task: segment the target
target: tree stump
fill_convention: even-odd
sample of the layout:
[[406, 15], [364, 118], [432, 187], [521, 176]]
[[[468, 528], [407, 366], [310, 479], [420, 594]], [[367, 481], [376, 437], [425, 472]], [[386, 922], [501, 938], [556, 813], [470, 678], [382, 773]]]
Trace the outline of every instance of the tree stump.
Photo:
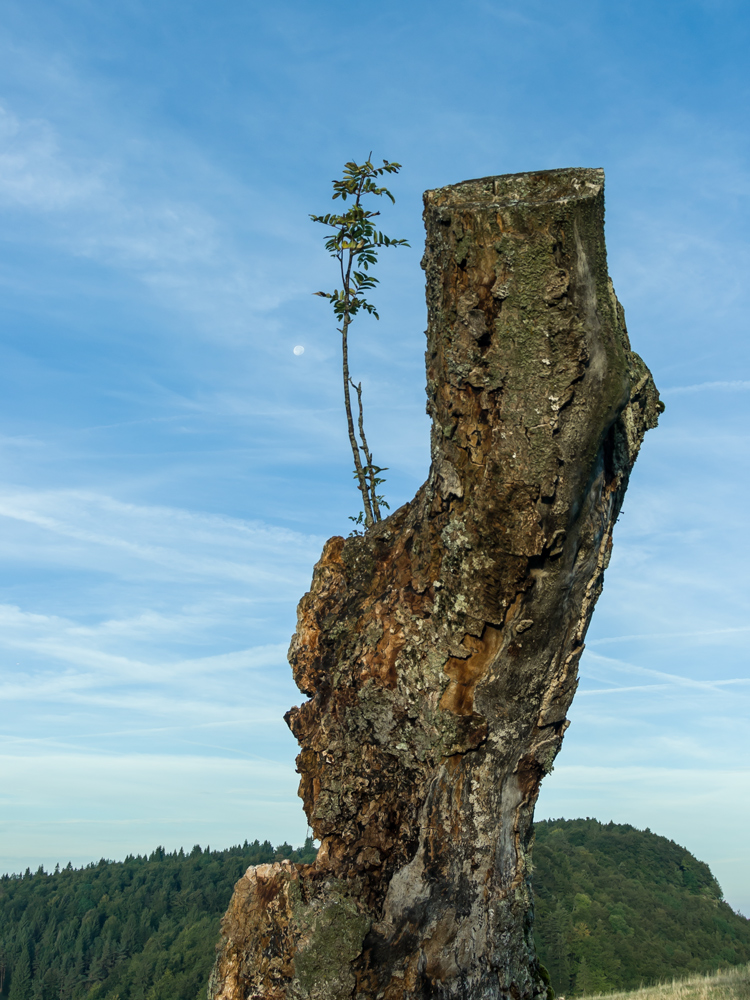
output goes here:
[[223, 924], [224, 941], [208, 989], [213, 1000], [402, 1000], [546, 997], [546, 988], [533, 950], [530, 869], [533, 810], [541, 782], [560, 750], [587, 628], [610, 556], [613, 528], [644, 432], [655, 425], [662, 406], [647, 367], [630, 349], [623, 313], [607, 273], [602, 170], [566, 169], [478, 179], [426, 192], [427, 392], [432, 425], [430, 475], [414, 499], [360, 537], [329, 539], [301, 604], [289, 656], [297, 685], [309, 700], [285, 716], [302, 749], [297, 759], [304, 810], [321, 847], [315, 865], [256, 865], [238, 883]]

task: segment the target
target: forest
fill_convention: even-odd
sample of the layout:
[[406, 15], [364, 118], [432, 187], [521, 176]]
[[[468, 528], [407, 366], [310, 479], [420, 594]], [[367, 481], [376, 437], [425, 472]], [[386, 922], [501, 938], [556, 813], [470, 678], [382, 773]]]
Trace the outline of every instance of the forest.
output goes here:
[[670, 839], [626, 825], [602, 824], [593, 819], [541, 821], [535, 825], [534, 867], [535, 931], [538, 955], [549, 972], [554, 990], [567, 996], [635, 988], [643, 984], [750, 962], [750, 920], [734, 912], [722, 898], [722, 889], [707, 866]]
[[310, 838], [300, 850], [255, 841], [218, 852], [196, 846], [189, 852], [166, 852], [161, 846], [148, 856], [130, 856], [121, 862], [101, 861], [76, 870], [70, 865], [50, 874], [40, 870], [0, 878], [0, 996], [16, 1000], [81, 1000], [205, 1000], [207, 979], [213, 961], [221, 917], [229, 901], [234, 884], [249, 865], [284, 859], [310, 863], [317, 854]]
[[[301, 849], [255, 841], [218, 852], [196, 846], [190, 852], [157, 850], [147, 856], [130, 856], [120, 863], [103, 860], [78, 869], [68, 867], [0, 877], [0, 998], [11, 1000], [203, 1000], [219, 934], [219, 923], [237, 879], [249, 865], [284, 859], [310, 864], [315, 858], [315, 846], [310, 838]], [[535, 933], [539, 955], [558, 994], [577, 996], [609, 989], [625, 989], [695, 971], [704, 972], [750, 961], [750, 921], [731, 910], [709, 868], [671, 840], [628, 826], [587, 820], [537, 822], [534, 852]]]

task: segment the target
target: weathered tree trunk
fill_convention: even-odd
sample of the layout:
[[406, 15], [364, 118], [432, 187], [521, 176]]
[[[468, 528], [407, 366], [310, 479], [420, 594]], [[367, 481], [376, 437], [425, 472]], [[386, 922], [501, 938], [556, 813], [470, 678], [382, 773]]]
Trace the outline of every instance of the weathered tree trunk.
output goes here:
[[630, 349], [623, 314], [608, 277], [603, 232], [603, 171], [572, 169], [479, 179], [425, 193], [428, 409], [433, 419], [431, 472], [416, 498], [361, 537], [330, 539], [315, 570], [311, 590], [301, 601], [290, 656], [296, 682], [309, 700], [286, 717], [302, 748], [298, 761], [305, 812], [321, 847], [315, 866], [282, 863], [251, 868], [238, 883], [223, 925], [224, 940], [209, 990], [215, 1000], [483, 998], [530, 998], [546, 994], [533, 949], [529, 862], [533, 811], [541, 780], [560, 749], [585, 634], [611, 551], [611, 533], [642, 438], [662, 408], [648, 369]]

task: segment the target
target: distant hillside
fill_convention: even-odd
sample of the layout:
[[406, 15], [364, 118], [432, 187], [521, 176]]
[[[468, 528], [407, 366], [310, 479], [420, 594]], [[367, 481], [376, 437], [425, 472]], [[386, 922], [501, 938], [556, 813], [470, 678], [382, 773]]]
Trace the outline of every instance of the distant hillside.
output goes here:
[[642, 984], [750, 962], [750, 921], [735, 913], [722, 899], [721, 890], [709, 868], [671, 840], [628, 826], [587, 820], [537, 822], [534, 852], [535, 934], [540, 958], [550, 974], [555, 991], [567, 996], [636, 988]]
[[[70, 866], [52, 875], [41, 871], [0, 879], [0, 997], [4, 1000], [205, 1000], [205, 988], [218, 940], [220, 918], [227, 906], [233, 885], [248, 866], [286, 857], [296, 861], [314, 861], [314, 844], [309, 840], [301, 851], [256, 842], [222, 851], [165, 852], [161, 847], [147, 857], [129, 857], [123, 862], [101, 862], [75, 870]], [[721, 890], [707, 867], [670, 840], [626, 826], [603, 825], [591, 819], [537, 823], [534, 849], [537, 941], [541, 960], [549, 970], [555, 990], [565, 996], [636, 987], [643, 983], [750, 961], [750, 923], [721, 901]]]
[[148, 857], [129, 857], [123, 862], [102, 862], [75, 870], [70, 866], [54, 874], [26, 872], [24, 877], [0, 877], [0, 997], [19, 1000], [205, 1000], [207, 979], [214, 959], [220, 919], [228, 904], [234, 883], [249, 865], [287, 858], [296, 861], [313, 861], [316, 852], [310, 839], [301, 851], [256, 842], [221, 851], [166, 852], [160, 847]]

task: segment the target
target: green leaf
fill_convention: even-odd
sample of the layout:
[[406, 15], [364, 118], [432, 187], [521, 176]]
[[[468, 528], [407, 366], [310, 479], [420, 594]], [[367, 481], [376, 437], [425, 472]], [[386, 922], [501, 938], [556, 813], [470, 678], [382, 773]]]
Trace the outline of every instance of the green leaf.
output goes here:
[[[344, 287], [330, 292], [319, 291], [312, 294], [328, 299], [338, 322], [337, 332], [344, 337], [353, 318], [362, 310], [379, 321], [378, 309], [363, 296], [379, 284], [379, 279], [369, 271], [377, 264], [379, 248], [410, 244], [405, 240], [393, 239], [376, 228], [373, 221], [381, 212], [366, 207], [364, 200], [385, 195], [395, 204], [395, 200], [389, 189], [376, 183], [377, 178], [398, 172], [400, 164], [383, 160], [383, 166], [374, 167], [371, 153], [362, 165], [350, 160], [345, 165], [341, 179], [333, 181], [332, 200], [353, 201], [342, 214], [309, 215], [312, 221], [327, 226], [331, 231], [324, 238], [324, 248], [336, 261]], [[356, 471], [354, 477], [362, 494], [367, 512], [350, 519], [357, 524], [366, 524], [372, 512], [375, 521], [381, 519], [377, 508], [391, 509], [383, 497], [375, 493], [376, 489], [384, 480], [378, 474], [387, 470], [374, 464], [365, 441], [362, 419], [361, 386], [352, 382], [357, 394], [362, 442], [359, 446], [365, 459], [366, 487]], [[356, 435], [356, 428], [350, 424], [350, 432]], [[360, 461], [355, 450], [355, 463]]]

